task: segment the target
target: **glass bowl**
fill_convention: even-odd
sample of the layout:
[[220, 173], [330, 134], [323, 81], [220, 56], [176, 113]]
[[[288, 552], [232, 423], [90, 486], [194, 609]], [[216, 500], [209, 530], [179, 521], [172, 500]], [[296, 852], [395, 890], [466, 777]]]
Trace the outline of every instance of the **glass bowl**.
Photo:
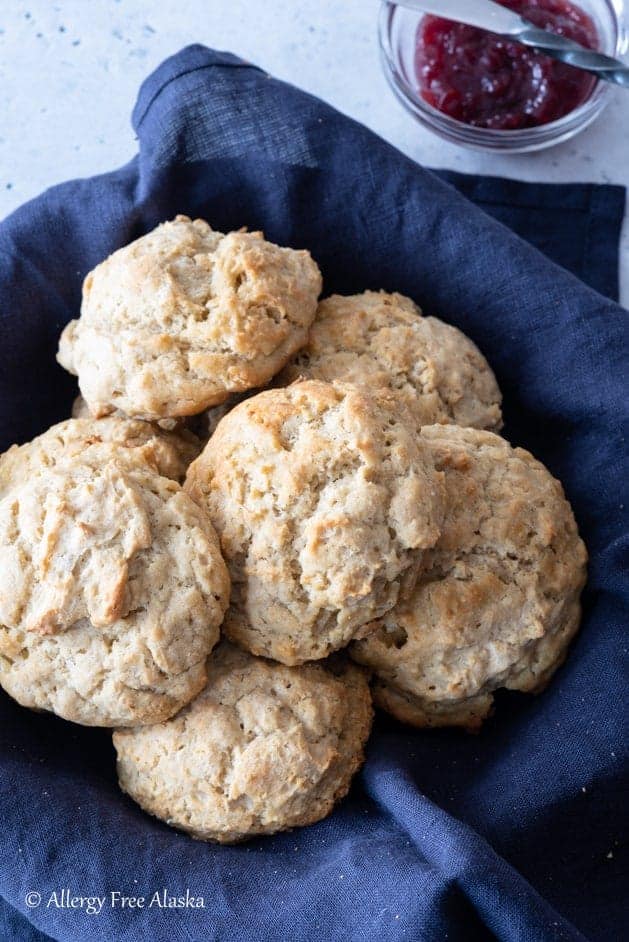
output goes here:
[[[390, 0], [384, 0], [381, 5], [379, 21], [379, 37], [382, 65], [387, 79], [396, 96], [408, 111], [425, 127], [449, 141], [475, 150], [509, 153], [533, 152], [566, 141], [592, 123], [607, 105], [614, 91], [613, 85], [599, 80], [584, 103], [558, 120], [532, 128], [512, 130], [497, 130], [475, 127], [452, 118], [429, 105], [420, 95], [414, 69], [416, 32], [423, 13], [407, 9]], [[577, 0], [578, 5], [591, 15], [599, 32], [601, 51], [621, 59], [627, 52], [628, 38], [624, 17], [626, 0]]]

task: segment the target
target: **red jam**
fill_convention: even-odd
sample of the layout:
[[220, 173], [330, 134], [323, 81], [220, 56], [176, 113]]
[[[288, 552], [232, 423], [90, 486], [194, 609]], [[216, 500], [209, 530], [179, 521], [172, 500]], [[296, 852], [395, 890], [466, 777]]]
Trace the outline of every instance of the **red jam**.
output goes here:
[[[513, 130], [546, 124], [564, 116], [589, 98], [596, 81], [591, 75], [488, 32], [433, 16], [425, 16], [420, 22], [417, 35], [415, 67], [421, 95], [432, 106], [451, 117], [469, 125], [498, 130]], [[567, 0], [499, 0], [503, 5], [516, 11], [537, 26], [572, 39], [589, 48], [598, 49], [599, 39], [594, 22], [582, 9]]]

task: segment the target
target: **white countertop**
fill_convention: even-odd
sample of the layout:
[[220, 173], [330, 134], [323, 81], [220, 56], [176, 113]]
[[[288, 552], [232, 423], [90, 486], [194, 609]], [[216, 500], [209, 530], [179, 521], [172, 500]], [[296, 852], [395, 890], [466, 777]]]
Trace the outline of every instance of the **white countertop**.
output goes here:
[[[0, 218], [48, 186], [67, 179], [107, 171], [127, 161], [137, 149], [129, 118], [141, 80], [164, 58], [192, 41], [232, 51], [322, 98], [367, 125], [411, 157], [426, 165], [530, 180], [610, 182], [629, 185], [629, 93], [617, 89], [613, 102], [597, 123], [566, 144], [538, 154], [505, 157], [468, 152], [440, 140], [420, 128], [394, 99], [380, 70], [376, 36], [377, 0], [235, 0], [94, 0], [0, 1]], [[622, 299], [629, 306], [629, 225], [625, 225], [622, 247]]]

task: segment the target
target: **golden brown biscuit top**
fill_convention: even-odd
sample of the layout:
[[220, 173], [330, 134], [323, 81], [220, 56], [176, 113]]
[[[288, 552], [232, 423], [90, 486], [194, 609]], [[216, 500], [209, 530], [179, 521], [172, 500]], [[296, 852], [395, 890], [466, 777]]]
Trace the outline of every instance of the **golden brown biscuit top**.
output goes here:
[[435, 547], [426, 554], [426, 567], [411, 595], [383, 617], [376, 632], [353, 646], [351, 656], [375, 669], [383, 682], [420, 699], [424, 711], [431, 703], [438, 709], [503, 686], [526, 690], [539, 688], [563, 656], [564, 650], [578, 623], [579, 595], [585, 581], [586, 553], [571, 510], [558, 481], [524, 449], [516, 448], [492, 433], [449, 426], [433, 426], [422, 429], [422, 437], [432, 452], [437, 469], [445, 474], [446, 510], [442, 533]]
[[196, 437], [185, 430], [167, 432], [149, 423], [113, 415], [97, 420], [93, 418], [72, 418], [56, 424], [31, 441], [19, 446], [15, 444], [0, 456], [0, 498], [4, 491], [27, 476], [55, 466], [59, 462], [79, 458], [83, 464], [99, 465], [113, 456], [117, 462], [149, 468], [160, 475], [178, 481], [182, 480], [190, 463], [198, 454], [200, 443]]
[[389, 394], [311, 381], [261, 393], [236, 407], [222, 420], [202, 454], [190, 467], [185, 487], [198, 501], [208, 507], [232, 573], [235, 601], [226, 619], [226, 632], [256, 653], [267, 654], [290, 664], [322, 656], [346, 643], [375, 612], [385, 612], [397, 598], [407, 576], [412, 585], [423, 551], [437, 541], [443, 511], [440, 474], [435, 473], [430, 454], [418, 441], [397, 400]]
[[351, 776], [362, 760], [362, 749], [371, 725], [372, 711], [368, 686], [363, 672], [343, 662], [288, 667], [252, 656], [223, 641], [208, 660], [208, 683], [203, 692], [171, 721], [149, 728], [116, 732], [114, 736], [121, 786], [149, 811], [203, 838], [228, 841], [317, 820], [330, 810], [335, 800], [346, 792]]
[[501, 395], [490, 366], [472, 341], [456, 328], [433, 317], [424, 317], [413, 301], [399, 294], [368, 291], [358, 295], [348, 296], [334, 295], [320, 302], [306, 345], [277, 377], [277, 383], [287, 384], [300, 377], [331, 382], [336, 381], [389, 390], [397, 396], [409, 410], [418, 426], [440, 422], [500, 430], [502, 423], [500, 407]]
[[[219, 629], [229, 598], [229, 579], [216, 536], [206, 513], [191, 500], [177, 483], [156, 473], [165, 445], [145, 424], [115, 420], [69, 420], [35, 440], [0, 457], [0, 683], [19, 703], [37, 709], [48, 709], [68, 719], [90, 725], [135, 725], [160, 721], [173, 714], [200, 690], [205, 680], [205, 659], [219, 638]], [[134, 424], [142, 426], [137, 437], [127, 434]]]
[[102, 415], [119, 408], [128, 415], [149, 419], [190, 415], [224, 401], [230, 393], [265, 384], [304, 342], [314, 315], [322, 278], [309, 253], [281, 247], [265, 241], [261, 233], [233, 232], [226, 235], [213, 231], [206, 222], [179, 216], [120, 249], [95, 268], [85, 279], [80, 320], [71, 321], [62, 334], [58, 359], [64, 367], [78, 376], [82, 393], [94, 415]]
[[100, 464], [82, 460], [81, 454], [63, 458], [52, 467], [31, 468], [29, 475], [0, 492], [0, 623], [8, 627], [48, 634], [66, 631], [85, 618], [94, 627], [106, 628], [140, 611], [152, 619], [161, 637], [171, 637], [171, 653], [181, 641], [183, 623], [190, 625], [204, 619], [219, 624], [228, 599], [229, 581], [213, 529], [203, 510], [193, 503], [177, 484], [145, 468], [121, 464], [112, 453], [105, 457], [99, 448]]

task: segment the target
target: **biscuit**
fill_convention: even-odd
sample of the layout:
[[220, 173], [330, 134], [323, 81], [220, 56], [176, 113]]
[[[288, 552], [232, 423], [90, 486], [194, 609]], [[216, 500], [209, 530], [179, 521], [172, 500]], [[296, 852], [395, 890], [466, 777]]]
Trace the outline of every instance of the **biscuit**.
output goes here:
[[389, 394], [310, 381], [265, 391], [238, 405], [224, 417], [203, 452], [189, 468], [184, 488], [208, 511], [219, 535], [232, 580], [232, 602], [224, 623], [225, 635], [250, 651], [290, 665], [324, 657], [359, 636], [365, 624], [385, 613], [414, 583], [425, 551], [438, 539], [443, 511], [442, 476], [435, 472], [431, 455], [410, 428], [398, 401]]
[[223, 641], [208, 660], [208, 682], [203, 692], [175, 718], [155, 726], [118, 731], [113, 734], [120, 785], [144, 810], [199, 839], [228, 843], [313, 823], [325, 817], [349, 790], [351, 779], [364, 761], [363, 750], [373, 721], [369, 686], [361, 670], [343, 661], [290, 667], [257, 658]]
[[178, 481], [183, 482], [188, 465], [199, 455], [204, 443], [199, 434], [188, 427], [189, 420], [165, 420], [155, 423], [129, 418], [118, 410], [99, 419], [92, 416], [83, 397], [78, 395], [73, 404], [71, 417], [88, 421], [92, 424], [84, 427], [90, 430], [90, 434], [124, 444], [128, 447], [136, 447], [145, 440], [158, 452], [157, 470], [160, 474]]
[[[206, 513], [187, 496], [177, 483], [159, 475], [129, 449], [103, 442], [37, 462], [28, 454], [21, 462], [15, 452], [0, 461], [0, 685], [22, 705], [51, 712], [84, 725], [119, 726], [158, 722], [172, 715], [198, 693], [205, 683], [205, 660], [219, 638], [219, 627], [228, 602], [229, 579], [216, 536]], [[40, 444], [33, 452], [45, 456], [47, 450]]]
[[279, 385], [286, 385], [300, 377], [325, 381], [339, 381], [374, 388], [386, 388], [399, 397], [413, 415], [417, 426], [438, 423], [449, 423], [498, 431], [502, 425], [500, 392], [491, 368], [476, 346], [460, 330], [433, 317], [424, 317], [413, 301], [401, 295], [369, 291], [350, 297], [335, 295], [320, 302], [307, 344], [277, 378]]
[[69, 322], [61, 335], [58, 362], [79, 378], [79, 386], [92, 414], [98, 417], [119, 409], [130, 416], [151, 420], [192, 415], [226, 400], [230, 394], [265, 384], [305, 342], [321, 288], [321, 273], [308, 252], [279, 247], [264, 240], [261, 233], [233, 232], [226, 235], [213, 231], [205, 221], [179, 216], [115, 252], [85, 277], [80, 319]]
[[15, 481], [19, 482], [42, 466], [53, 468], [58, 461], [71, 460], [89, 450], [93, 462], [97, 461], [96, 453], [102, 453], [104, 461], [114, 454], [118, 461], [150, 468], [160, 475], [181, 482], [191, 461], [198, 455], [201, 445], [197, 437], [186, 431], [167, 432], [149, 423], [111, 415], [98, 420], [91, 418], [69, 419], [59, 423], [23, 446], [14, 445], [0, 457], [0, 493]]
[[448, 725], [478, 728], [490, 711], [496, 688], [533, 692], [541, 690], [564, 659], [569, 642], [579, 627], [580, 593], [585, 583], [587, 554], [560, 483], [529, 453], [488, 432], [447, 426], [425, 427], [421, 436], [433, 453], [437, 468], [445, 473], [446, 511], [441, 538], [428, 556], [426, 569], [417, 582], [414, 592], [378, 621], [375, 633], [351, 646], [351, 657], [375, 671], [374, 701], [401, 720], [419, 727]]

